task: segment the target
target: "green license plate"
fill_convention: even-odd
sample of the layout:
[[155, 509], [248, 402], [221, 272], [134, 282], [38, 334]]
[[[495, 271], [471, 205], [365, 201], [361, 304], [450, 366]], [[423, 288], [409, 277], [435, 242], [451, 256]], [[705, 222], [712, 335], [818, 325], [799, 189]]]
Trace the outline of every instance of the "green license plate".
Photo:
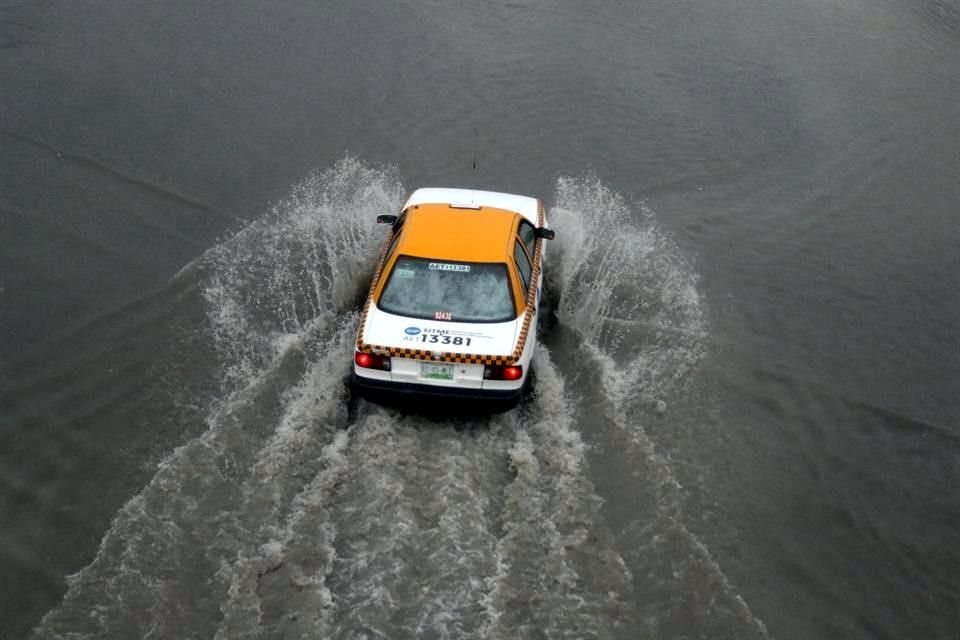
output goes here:
[[420, 374], [422, 378], [441, 380], [453, 380], [453, 365], [447, 364], [439, 364], [423, 362], [420, 365]]

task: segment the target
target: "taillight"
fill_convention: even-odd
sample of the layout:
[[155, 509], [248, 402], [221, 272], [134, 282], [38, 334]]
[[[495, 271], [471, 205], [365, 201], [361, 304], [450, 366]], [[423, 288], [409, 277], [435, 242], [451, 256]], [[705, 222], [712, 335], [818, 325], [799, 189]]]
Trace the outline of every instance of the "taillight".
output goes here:
[[503, 369], [503, 379], [508, 380], [516, 380], [520, 379], [523, 375], [522, 366], [508, 366]]
[[355, 354], [355, 364], [362, 368], [377, 369], [389, 371], [391, 367], [390, 358], [386, 356], [356, 351]]
[[370, 354], [359, 352], [355, 352], [355, 363], [359, 366], [363, 368], [371, 368], [372, 366], [373, 358]]
[[503, 380], [512, 381], [519, 380], [523, 375], [523, 370], [521, 365], [509, 366], [487, 365], [484, 370], [484, 379], [493, 380]]

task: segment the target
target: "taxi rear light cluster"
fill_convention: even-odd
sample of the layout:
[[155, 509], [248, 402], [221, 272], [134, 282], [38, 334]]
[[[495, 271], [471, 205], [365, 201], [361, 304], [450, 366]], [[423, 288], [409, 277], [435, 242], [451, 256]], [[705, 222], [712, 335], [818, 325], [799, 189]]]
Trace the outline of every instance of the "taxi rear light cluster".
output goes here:
[[354, 360], [356, 365], [362, 368], [375, 369], [390, 371], [391, 367], [390, 357], [377, 354], [356, 351]]
[[491, 380], [501, 380], [512, 381], [519, 380], [523, 375], [523, 369], [521, 365], [506, 366], [496, 365], [486, 365], [484, 371], [484, 379]]

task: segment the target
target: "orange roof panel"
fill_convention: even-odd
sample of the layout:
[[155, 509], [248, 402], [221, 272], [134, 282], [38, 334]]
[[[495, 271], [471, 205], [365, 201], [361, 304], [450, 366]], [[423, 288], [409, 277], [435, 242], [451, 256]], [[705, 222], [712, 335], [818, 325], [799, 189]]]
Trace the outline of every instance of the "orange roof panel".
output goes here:
[[519, 213], [488, 207], [477, 209], [458, 209], [445, 204], [416, 205], [407, 211], [407, 216], [396, 253], [416, 257], [469, 262], [507, 262], [511, 257], [513, 232]]

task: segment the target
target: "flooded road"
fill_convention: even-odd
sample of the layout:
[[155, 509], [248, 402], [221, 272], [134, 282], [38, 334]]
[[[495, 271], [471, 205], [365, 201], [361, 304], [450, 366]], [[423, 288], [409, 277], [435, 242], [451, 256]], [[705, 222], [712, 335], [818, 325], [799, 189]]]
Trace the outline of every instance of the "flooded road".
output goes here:
[[[664, 6], [538, 2], [504, 3], [194, 4], [168, 8], [143, 1], [98, 4], [0, 2], [0, 449], [1, 636], [43, 638], [638, 638], [950, 638], [960, 626], [960, 456], [959, 252], [960, 14], [954, 1], [676, 3]], [[544, 271], [556, 318], [541, 329], [534, 391], [517, 410], [488, 416], [428, 417], [353, 399], [345, 386], [359, 309], [384, 232], [374, 222], [419, 186], [464, 186], [525, 193], [543, 198], [556, 235]]]

